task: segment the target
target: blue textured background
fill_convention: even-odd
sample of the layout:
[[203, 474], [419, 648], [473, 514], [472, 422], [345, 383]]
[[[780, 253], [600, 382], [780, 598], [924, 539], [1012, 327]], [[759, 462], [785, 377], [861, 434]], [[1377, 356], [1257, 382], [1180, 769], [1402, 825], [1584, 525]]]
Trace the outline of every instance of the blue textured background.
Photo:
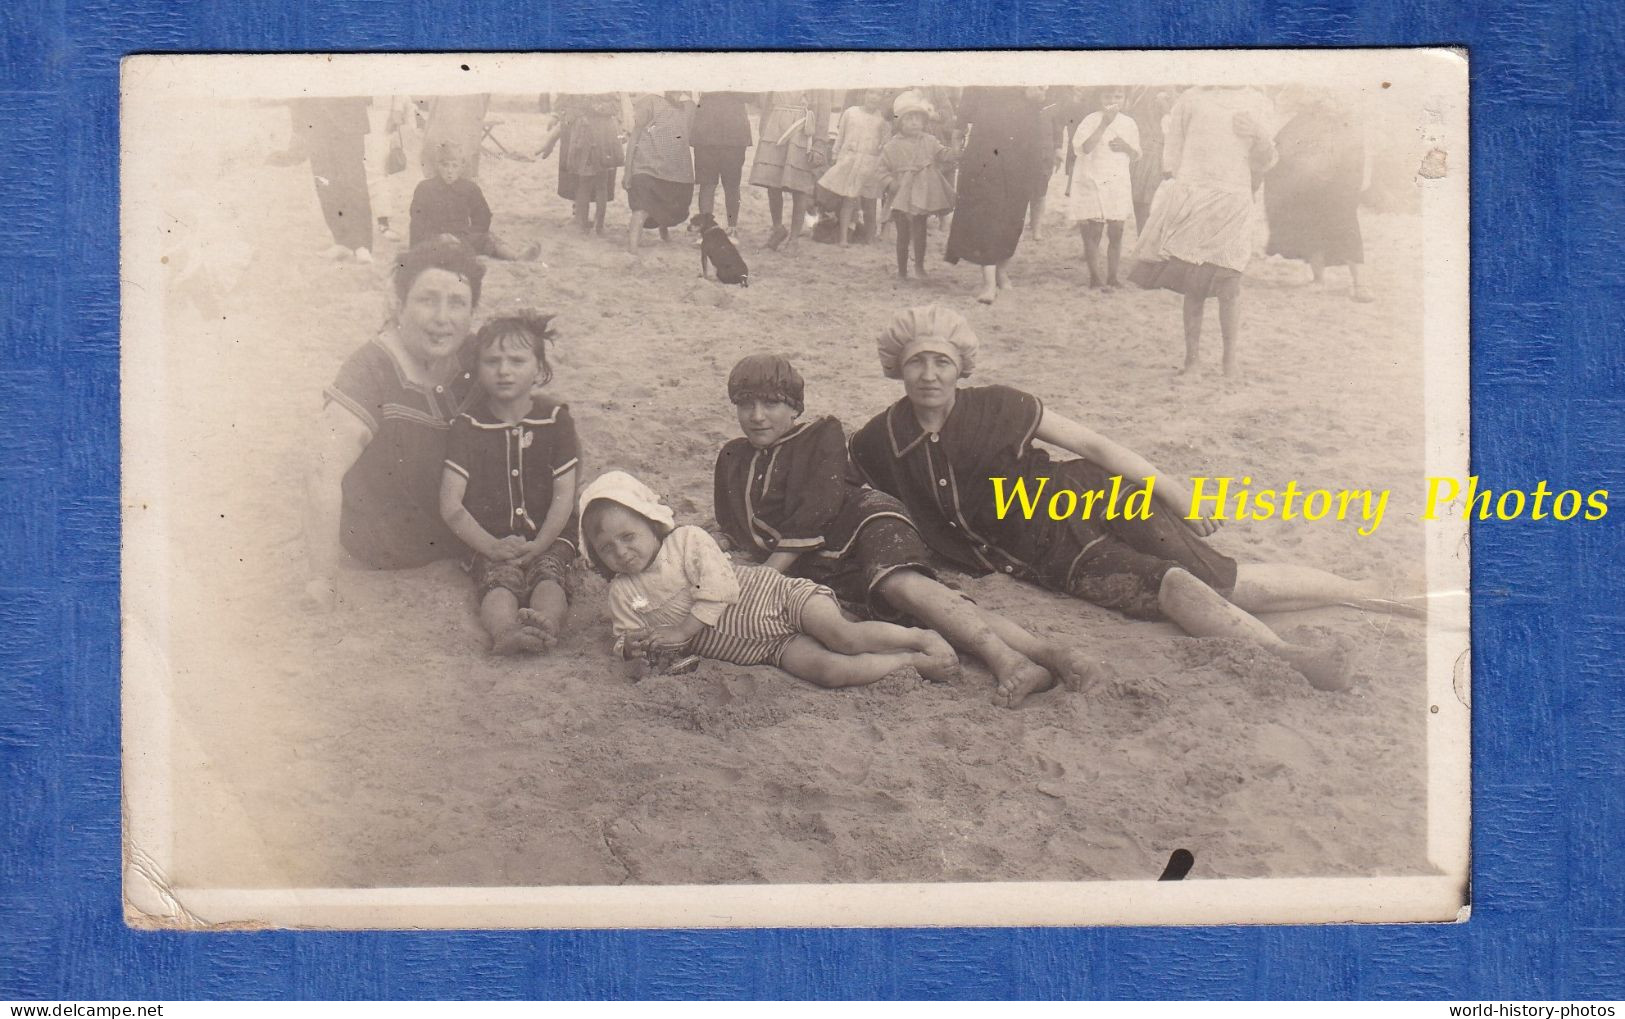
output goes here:
[[1619, 4], [1570, 0], [1481, 4], [1474, 10], [1429, 0], [1291, 5], [1273, 0], [1224, 0], [1186, 11], [1170, 4], [1008, 0], [843, 3], [815, 0], [535, 5], [507, 2], [340, 3], [6, 0], [0, 7], [0, 218], [8, 235], [0, 256], [0, 884], [0, 998], [898, 996], [1625, 998], [1625, 708], [1616, 658], [1624, 645], [1621, 507], [1599, 525], [1499, 524], [1474, 530], [1474, 913], [1469, 925], [1355, 928], [339, 934], [150, 934], [125, 929], [119, 905], [117, 60], [128, 52], [222, 50], [1265, 46], [1459, 44], [1471, 47], [1473, 99], [1473, 451], [1475, 468], [1494, 486], [1539, 480], [1625, 491], [1625, 364], [1619, 265], [1625, 156], [1620, 83], [1625, 31]]

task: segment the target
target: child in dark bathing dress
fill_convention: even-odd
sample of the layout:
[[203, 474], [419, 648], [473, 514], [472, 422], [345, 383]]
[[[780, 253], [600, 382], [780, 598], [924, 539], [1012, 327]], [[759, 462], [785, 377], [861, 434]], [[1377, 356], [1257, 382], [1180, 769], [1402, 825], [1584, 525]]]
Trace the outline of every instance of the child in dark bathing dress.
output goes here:
[[804, 382], [791, 363], [778, 355], [758, 354], [741, 359], [729, 376], [728, 387], [744, 437], [730, 441], [719, 454], [715, 474], [715, 508], [719, 525], [735, 547], [771, 568], [830, 587], [847, 607], [861, 614], [882, 618], [911, 618], [942, 633], [954, 646], [983, 660], [995, 675], [997, 703], [1014, 707], [1032, 692], [1061, 681], [1077, 690], [1092, 680], [1090, 660], [1079, 650], [1041, 640], [1014, 623], [983, 609], [939, 583], [928, 563], [929, 554], [906, 510], [895, 498], [862, 484], [848, 462], [843, 428], [833, 416], [797, 422], [804, 409]]

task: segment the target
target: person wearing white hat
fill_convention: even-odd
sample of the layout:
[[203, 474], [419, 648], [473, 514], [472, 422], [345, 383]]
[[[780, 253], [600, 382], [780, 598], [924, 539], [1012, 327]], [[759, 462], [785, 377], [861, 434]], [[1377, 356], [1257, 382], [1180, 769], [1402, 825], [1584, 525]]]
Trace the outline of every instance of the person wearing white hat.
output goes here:
[[935, 632], [876, 621], [853, 622], [843, 615], [830, 588], [762, 566], [735, 566], [707, 532], [692, 525], [677, 526], [672, 511], [645, 485], [624, 472], [611, 471], [587, 486], [579, 500], [581, 548], [594, 569], [611, 580], [608, 599], [617, 652], [628, 659], [663, 653], [687, 653], [740, 665], [771, 664], [818, 686], [839, 687], [870, 684], [897, 670], [912, 667], [928, 680], [947, 681], [958, 674], [958, 660], [951, 646]]

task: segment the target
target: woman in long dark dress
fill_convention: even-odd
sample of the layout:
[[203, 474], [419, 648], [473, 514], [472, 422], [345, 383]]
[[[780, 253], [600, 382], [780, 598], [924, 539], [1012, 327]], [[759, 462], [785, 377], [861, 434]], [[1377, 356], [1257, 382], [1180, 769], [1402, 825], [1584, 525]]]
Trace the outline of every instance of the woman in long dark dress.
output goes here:
[[944, 258], [954, 265], [962, 259], [983, 267], [984, 285], [976, 299], [991, 305], [999, 289], [1010, 288], [1007, 266], [1019, 243], [1036, 177], [1048, 164], [1049, 154], [1039, 142], [1038, 117], [1040, 102], [1019, 88], [967, 88], [957, 113], [961, 123], [969, 127], [965, 151], [959, 163], [958, 197]]
[[1325, 266], [1346, 265], [1350, 271], [1353, 299], [1364, 303], [1373, 299], [1359, 277], [1364, 257], [1358, 214], [1365, 174], [1365, 152], [1359, 123], [1329, 95], [1318, 94], [1280, 130], [1275, 140], [1279, 160], [1266, 177], [1264, 197], [1270, 232], [1267, 253], [1309, 262], [1314, 283], [1323, 283]]

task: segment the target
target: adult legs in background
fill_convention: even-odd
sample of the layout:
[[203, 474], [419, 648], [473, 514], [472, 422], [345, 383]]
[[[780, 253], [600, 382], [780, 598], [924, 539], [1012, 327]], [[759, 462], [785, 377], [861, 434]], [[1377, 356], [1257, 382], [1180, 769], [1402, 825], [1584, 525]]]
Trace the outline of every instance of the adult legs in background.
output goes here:
[[1236, 375], [1239, 370], [1239, 352], [1241, 313], [1241, 298], [1240, 277], [1235, 277], [1223, 283], [1218, 292], [1219, 317], [1223, 350], [1223, 370], [1225, 375]]
[[990, 305], [996, 300], [998, 289], [998, 265], [987, 265], [982, 267], [983, 281], [983, 286], [976, 296], [977, 302]]
[[737, 229], [741, 205], [741, 183], [745, 149], [740, 148], [725, 150], [719, 171], [721, 185], [724, 192], [727, 223], [730, 232]]
[[309, 133], [310, 161], [316, 190], [325, 220], [336, 245], [350, 252], [370, 251], [372, 245], [373, 213], [367, 187], [364, 159], [364, 137], [355, 133], [317, 130]]
[[1185, 360], [1180, 374], [1192, 373], [1198, 365], [1201, 334], [1206, 296], [1186, 294], [1183, 299], [1183, 323], [1185, 346]]
[[[584, 234], [590, 230], [588, 217], [589, 207], [593, 201], [600, 183], [600, 176], [581, 174], [576, 177], [573, 205], [574, 218], [578, 229]], [[602, 221], [602, 202], [600, 202], [599, 220]]]

